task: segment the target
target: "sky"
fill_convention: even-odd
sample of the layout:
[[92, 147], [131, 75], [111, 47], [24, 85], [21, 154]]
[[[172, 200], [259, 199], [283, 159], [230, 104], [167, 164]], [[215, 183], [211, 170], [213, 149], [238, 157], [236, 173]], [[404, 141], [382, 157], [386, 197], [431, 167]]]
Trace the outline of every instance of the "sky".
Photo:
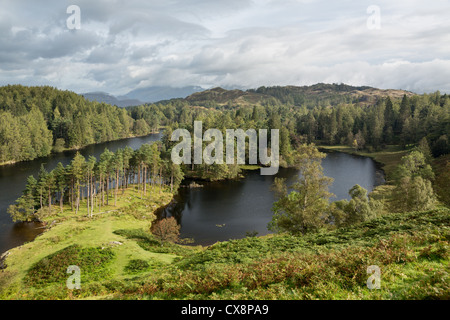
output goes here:
[[[319, 0], [127, 0], [0, 0], [0, 84], [47, 85], [80, 93], [98, 91], [121, 95], [134, 89], [155, 86], [185, 87], [190, 86], [236, 88], [244, 89], [278, 85], [311, 85], [317, 83], [343, 83], [351, 85], [365, 85], [385, 89], [403, 89], [419, 93], [440, 91], [450, 93], [450, 0], [436, 0], [429, 1], [407, 0], [394, 1], [360, 0], [329, 1]], [[80, 10], [72, 11], [72, 4]]]

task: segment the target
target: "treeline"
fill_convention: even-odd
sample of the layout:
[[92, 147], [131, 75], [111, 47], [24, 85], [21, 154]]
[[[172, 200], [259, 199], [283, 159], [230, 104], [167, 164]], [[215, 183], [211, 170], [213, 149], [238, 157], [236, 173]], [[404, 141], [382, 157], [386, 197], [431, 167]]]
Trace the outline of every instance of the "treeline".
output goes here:
[[[178, 100], [163, 104], [151, 106], [165, 117], [168, 125], [164, 141], [169, 148], [168, 138], [173, 130], [177, 128], [185, 128], [193, 133], [193, 122], [197, 120], [203, 122], [203, 132], [209, 128], [218, 128], [225, 134], [225, 129], [280, 129], [280, 162], [282, 166], [292, 166], [296, 148], [303, 143], [310, 143], [336, 145], [348, 145], [358, 150], [379, 151], [390, 145], [400, 145], [404, 148], [424, 143], [428, 145], [434, 157], [450, 153], [449, 137], [450, 133], [450, 96], [437, 93], [398, 98], [379, 98], [376, 104], [367, 106], [362, 104], [342, 104], [332, 107], [317, 107], [310, 109], [304, 106], [283, 105], [242, 107], [215, 109], [211, 109], [199, 107], [191, 107], [186, 101]], [[192, 166], [192, 171], [198, 167]]]
[[[50, 87], [36, 87], [8, 86], [0, 88], [0, 162], [28, 160], [48, 154], [52, 149], [57, 151], [66, 148], [76, 148], [91, 144], [155, 132], [161, 125], [166, 127], [165, 146], [169, 148], [167, 136], [176, 128], [192, 129], [194, 120], [202, 121], [204, 131], [209, 128], [226, 129], [280, 129], [280, 153], [282, 166], [290, 166], [295, 150], [303, 142], [334, 145], [348, 145], [358, 150], [378, 151], [389, 145], [400, 145], [404, 147], [417, 144], [425, 138], [434, 157], [450, 153], [450, 96], [437, 93], [407, 96], [400, 98], [379, 97], [373, 104], [358, 102], [359, 97], [346, 94], [354, 89], [363, 90], [367, 87], [352, 87], [344, 85], [330, 85], [320, 84], [310, 87], [263, 87], [253, 90], [271, 98], [260, 103], [244, 105], [230, 103], [210, 108], [199, 106], [188, 99], [177, 99], [123, 109], [102, 103], [90, 102], [73, 92], [56, 90]], [[231, 169], [231, 176], [235, 175], [235, 168], [215, 168], [225, 177]], [[201, 167], [191, 166], [190, 170], [194, 176], [204, 176]], [[313, 96], [315, 91], [319, 92], [319, 97]]]
[[[224, 105], [220, 107], [210, 108], [192, 106], [186, 99], [176, 99], [160, 103], [132, 108], [131, 114], [135, 117], [139, 116], [147, 120], [150, 115], [167, 125], [163, 142], [168, 150], [173, 144], [169, 139], [172, 131], [178, 128], [186, 128], [192, 133], [194, 121], [202, 121], [203, 133], [210, 128], [220, 129], [225, 137], [225, 129], [280, 129], [280, 166], [291, 166], [295, 164], [296, 149], [303, 143], [310, 143], [334, 145], [348, 145], [356, 150], [379, 151], [390, 145], [400, 145], [404, 148], [426, 143], [434, 157], [450, 153], [450, 96], [436, 92], [432, 94], [415, 95], [399, 98], [381, 97], [372, 105], [360, 103], [340, 103], [334, 106], [318, 106], [310, 108], [305, 105], [284, 104], [280, 103], [248, 106], [236, 106]], [[225, 165], [204, 166], [192, 164], [184, 167], [187, 176], [212, 180], [227, 177], [235, 177], [239, 173], [238, 168]], [[279, 95], [281, 100], [283, 92], [282, 88], [268, 88]], [[344, 86], [342, 90], [350, 90]]]
[[405, 147], [412, 144], [416, 144], [425, 137], [435, 157], [445, 154], [450, 152], [449, 136], [450, 132], [450, 97], [437, 92], [433, 94], [416, 95], [411, 97], [404, 96], [400, 99], [392, 99], [388, 97], [380, 100], [373, 106], [347, 105], [342, 105], [332, 108], [315, 108], [297, 115], [291, 126], [295, 126], [297, 132], [307, 138], [309, 142], [318, 141], [332, 145], [337, 144], [347, 144], [357, 149], [380, 150], [391, 144], [397, 144]]
[[183, 173], [179, 166], [170, 161], [170, 153], [165, 151], [161, 143], [143, 144], [139, 149], [133, 150], [128, 147], [112, 152], [107, 149], [100, 155], [99, 160], [92, 156], [87, 159], [77, 152], [71, 163], [64, 167], [60, 162], [53, 170], [47, 171], [43, 165], [36, 178], [31, 175], [27, 180], [26, 188], [16, 202], [8, 208], [8, 212], [14, 221], [25, 221], [38, 220], [43, 216], [52, 214], [52, 208], [56, 203], [62, 213], [64, 204], [70, 205], [71, 210], [78, 214], [81, 201], [85, 200], [87, 211], [91, 216], [94, 212], [100, 212], [103, 206], [109, 205], [112, 200], [115, 207], [119, 192], [123, 192], [130, 184], [134, 184], [142, 196], [146, 196], [148, 186], [158, 187], [161, 193], [162, 187], [169, 186], [172, 193], [177, 189], [183, 178]]
[[29, 87], [18, 85], [9, 85], [0, 88], [0, 163], [29, 160], [48, 155], [52, 150], [61, 151], [65, 148], [79, 148], [91, 144], [115, 140], [136, 135], [143, 135], [155, 132], [160, 124], [159, 121], [153, 121], [152, 117], [147, 115], [153, 111], [148, 109], [146, 113], [133, 113], [125, 109], [103, 103], [93, 102], [88, 101], [82, 96], [69, 91], [62, 91], [48, 86], [38, 87]]
[[280, 129], [280, 136], [289, 136], [289, 140], [284, 145], [282, 155], [288, 156], [290, 144], [297, 145], [301, 142], [313, 142], [334, 145], [340, 144], [351, 146], [359, 150], [377, 151], [393, 144], [404, 146], [418, 144], [424, 137], [427, 141], [434, 157], [450, 153], [449, 137], [450, 133], [450, 96], [436, 92], [432, 94], [415, 95], [409, 97], [405, 95], [401, 98], [379, 98], [375, 104], [371, 105], [350, 103], [309, 108], [304, 105], [299, 106], [291, 104], [261, 105], [255, 105], [251, 107], [234, 107], [224, 106], [218, 109], [196, 108], [191, 107], [185, 102], [179, 101], [159, 107], [173, 127], [180, 127], [187, 128], [192, 127], [193, 120], [201, 120], [209, 127], [234, 129], [239, 128], [245, 129], [250, 128]]

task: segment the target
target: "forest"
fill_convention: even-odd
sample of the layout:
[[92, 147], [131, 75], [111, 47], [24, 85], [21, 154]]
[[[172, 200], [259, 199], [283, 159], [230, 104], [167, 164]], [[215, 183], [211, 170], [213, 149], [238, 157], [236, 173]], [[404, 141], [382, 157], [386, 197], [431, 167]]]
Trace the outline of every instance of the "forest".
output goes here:
[[83, 97], [70, 91], [62, 91], [48, 86], [38, 87], [29, 87], [18, 85], [9, 85], [0, 88], [0, 164], [33, 159], [49, 155], [52, 151], [57, 152], [67, 149], [77, 149], [87, 145], [125, 138], [137, 135], [145, 135], [156, 131], [158, 126], [147, 113], [131, 114], [126, 110], [103, 103], [90, 102]]
[[[364, 96], [366, 87], [354, 87], [343, 85], [329, 85], [319, 84], [311, 87], [263, 87], [248, 91], [214, 89], [195, 94], [185, 99], [174, 99], [154, 104], [148, 104], [124, 109], [102, 103], [88, 101], [81, 96], [69, 91], [63, 91], [50, 87], [5, 86], [0, 88], [0, 163], [29, 160], [68, 148], [79, 148], [87, 145], [155, 132], [162, 126], [167, 127], [168, 132], [177, 128], [192, 129], [194, 119], [203, 121], [204, 128], [233, 129], [280, 129], [281, 154], [288, 163], [291, 147], [305, 141], [335, 145], [349, 145], [358, 150], [365, 149], [369, 151], [381, 150], [388, 145], [400, 145], [404, 147], [418, 143], [422, 138], [426, 138], [434, 157], [449, 153], [450, 113], [450, 97], [446, 94], [442, 95], [438, 92], [420, 95], [406, 93], [401, 97], [381, 96]], [[245, 101], [250, 95], [255, 102]], [[355, 95], [351, 90], [361, 90]]]
[[[168, 138], [175, 128], [185, 128], [192, 132], [194, 120], [202, 121], [204, 130], [215, 127], [225, 133], [225, 129], [280, 129], [280, 165], [286, 167], [294, 164], [295, 150], [303, 143], [314, 143], [324, 145], [344, 145], [352, 147], [356, 151], [378, 152], [392, 145], [397, 145], [406, 150], [423, 143], [434, 158], [450, 153], [449, 137], [450, 133], [450, 97], [439, 93], [416, 95], [405, 94], [399, 97], [380, 97], [372, 104], [367, 104], [367, 100], [354, 103], [345, 103], [337, 102], [342, 93], [334, 92], [335, 100], [329, 100], [332, 95], [328, 92], [323, 101], [317, 101], [317, 95], [310, 98], [321, 106], [310, 107], [282, 101], [294, 100], [295, 95], [289, 94], [289, 90], [283, 87], [265, 88], [264, 92], [275, 95], [259, 104], [237, 104], [222, 101], [219, 105], [216, 100], [211, 100], [215, 107], [198, 106], [192, 98], [172, 100], [156, 104], [136, 107], [143, 110], [153, 109], [158, 116], [158, 122], [166, 124], [163, 142], [169, 150], [173, 145]], [[191, 165], [186, 171], [188, 176], [207, 177], [206, 171], [210, 169], [197, 165]], [[224, 176], [228, 170], [234, 177], [237, 173], [233, 168], [222, 166]], [[214, 94], [206, 91], [205, 96], [212, 99], [218, 90], [212, 90]], [[206, 100], [199, 99], [201, 104]]]
[[[74, 94], [61, 92], [44, 87], [41, 94], [48, 94], [48, 99], [40, 103], [30, 98], [12, 108], [10, 103], [3, 103], [2, 119], [12, 119], [24, 125], [28, 118], [30, 122], [41, 121], [40, 125], [26, 126], [30, 131], [35, 129], [47, 135], [48, 144], [40, 145], [42, 153], [48, 152], [53, 140], [63, 139], [71, 145], [76, 141], [93, 142], [88, 139], [101, 134], [95, 130], [96, 126], [80, 125], [78, 133], [72, 138], [72, 134], [80, 121], [106, 121], [100, 128], [112, 134], [103, 136], [112, 139], [125, 136], [131, 132], [144, 134], [164, 125], [164, 132], [161, 141], [152, 145], [145, 145], [135, 151], [129, 148], [119, 150], [114, 153], [107, 150], [97, 159], [93, 157], [86, 159], [78, 154], [65, 169], [60, 163], [53, 171], [49, 172], [42, 168], [37, 178], [30, 177], [25, 192], [9, 210], [14, 220], [32, 220], [37, 210], [47, 206], [51, 211], [51, 204], [57, 200], [62, 208], [64, 202], [69, 202], [73, 210], [77, 211], [81, 199], [91, 199], [86, 202], [92, 213], [94, 207], [103, 205], [111, 189], [116, 200], [119, 188], [124, 188], [130, 183], [136, 183], [145, 195], [146, 182], [171, 185], [171, 191], [176, 191], [184, 177], [211, 181], [241, 177], [242, 167], [237, 164], [187, 164], [176, 165], [171, 162], [170, 155], [172, 149], [177, 142], [171, 141], [171, 133], [178, 128], [184, 128], [193, 133], [193, 121], [202, 121], [204, 133], [209, 128], [220, 129], [225, 136], [225, 129], [280, 129], [280, 166], [285, 167], [299, 167], [303, 154], [313, 153], [306, 147], [314, 144], [346, 145], [355, 150], [380, 151], [390, 145], [400, 145], [402, 149], [416, 150], [411, 156], [417, 168], [430, 165], [432, 159], [450, 153], [448, 138], [450, 129], [450, 97], [439, 93], [408, 96], [404, 94], [402, 98], [381, 97], [372, 106], [365, 103], [342, 103], [335, 99], [335, 105], [308, 107], [288, 103], [295, 100], [286, 88], [280, 87], [257, 89], [274, 96], [267, 103], [252, 105], [232, 105], [228, 103], [212, 108], [192, 105], [193, 101], [188, 99], [175, 99], [158, 103], [121, 109], [103, 104], [89, 103]], [[428, 183], [435, 178], [425, 173], [422, 181], [414, 180], [416, 184], [411, 184], [416, 196], [419, 189], [431, 191], [430, 196], [435, 197]], [[346, 204], [337, 203], [330, 214], [336, 223], [343, 218], [338, 216]], [[354, 189], [353, 194], [361, 199], [366, 197], [365, 191]], [[73, 101], [67, 108], [63, 108], [64, 103], [55, 103], [59, 99]], [[30, 97], [37, 96], [33, 89], [23, 89]], [[418, 174], [411, 173], [402, 178], [410, 180]], [[401, 195], [405, 193], [400, 184], [396, 192]], [[98, 117], [96, 112], [105, 113], [104, 117]], [[111, 111], [117, 117], [105, 116]], [[2, 127], [3, 132], [8, 132], [7, 127]], [[20, 100], [13, 93], [14, 101]], [[50, 123], [50, 129], [46, 127], [45, 122]], [[35, 139], [42, 144], [44, 139]], [[75, 114], [86, 114], [86, 118]], [[77, 105], [81, 110], [76, 113]], [[31, 105], [31, 110], [24, 107]], [[3, 144], [6, 149], [10, 144]], [[331, 96], [327, 93], [326, 100]]]
[[104, 206], [110, 205], [110, 201], [114, 201], [114, 206], [116, 206], [118, 195], [123, 194], [129, 184], [134, 184], [142, 197], [147, 196], [147, 186], [153, 187], [158, 185], [161, 193], [163, 186], [170, 186], [171, 193], [177, 189], [183, 178], [183, 173], [178, 165], [172, 163], [167, 153], [161, 150], [161, 143], [143, 144], [139, 149], [134, 150], [129, 147], [112, 152], [107, 149], [101, 154], [98, 160], [92, 156], [87, 159], [78, 152], [69, 164], [65, 167], [60, 163], [52, 170], [48, 172], [43, 165], [36, 178], [31, 175], [27, 180], [26, 187], [21, 197], [7, 209], [13, 221], [39, 221], [43, 218], [55, 214], [52, 208], [56, 202], [59, 206], [59, 211], [62, 212], [64, 203], [69, 204], [72, 211], [78, 213], [81, 201], [85, 200], [87, 211], [91, 218], [94, 212], [100, 212]]

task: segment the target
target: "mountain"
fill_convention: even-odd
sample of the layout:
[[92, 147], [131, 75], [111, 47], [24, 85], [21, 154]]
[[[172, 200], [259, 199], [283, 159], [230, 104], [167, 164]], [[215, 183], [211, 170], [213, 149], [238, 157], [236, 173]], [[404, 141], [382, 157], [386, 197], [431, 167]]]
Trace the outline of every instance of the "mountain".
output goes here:
[[184, 98], [194, 93], [204, 90], [204, 89], [198, 86], [188, 86], [179, 88], [158, 86], [160, 87], [150, 87], [135, 89], [122, 96], [115, 96], [105, 92], [92, 92], [81, 94], [87, 99], [91, 101], [103, 102], [121, 107], [124, 107], [140, 105], [147, 103], [152, 103], [165, 100], [169, 100], [175, 98]]
[[[147, 103], [151, 103], [160, 101], [165, 100], [169, 100], [175, 98], [184, 98], [194, 93], [199, 92], [205, 90], [201, 87], [197, 86], [189, 86], [178, 88], [174, 87], [156, 86], [154, 87], [149, 87], [136, 89], [131, 91], [126, 94], [123, 98], [132, 99], [136, 99]], [[121, 96], [117, 98], [122, 98]]]
[[136, 99], [130, 99], [126, 97], [119, 97], [119, 98], [107, 93], [103, 92], [91, 92], [87, 93], [81, 94], [90, 101], [104, 102], [105, 103], [118, 106], [119, 107], [124, 107], [140, 105], [144, 104], [143, 102]]

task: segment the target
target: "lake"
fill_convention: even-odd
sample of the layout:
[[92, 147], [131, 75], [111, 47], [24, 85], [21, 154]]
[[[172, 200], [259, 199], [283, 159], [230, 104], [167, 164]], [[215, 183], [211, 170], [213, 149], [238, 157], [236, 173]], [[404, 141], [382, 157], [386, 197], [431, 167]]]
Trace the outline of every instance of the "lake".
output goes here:
[[[181, 225], [181, 237], [195, 239], [194, 244], [209, 245], [219, 241], [223, 241], [245, 237], [249, 233], [256, 232], [260, 235], [268, 234], [267, 226], [272, 217], [271, 207], [275, 200], [271, 187], [276, 177], [283, 177], [287, 179], [287, 183], [291, 184], [296, 178], [298, 171], [294, 169], [285, 169], [281, 168], [276, 176], [261, 176], [259, 170], [253, 171], [247, 171], [243, 179], [227, 181], [203, 183], [204, 187], [196, 188], [182, 187], [172, 204], [163, 209], [159, 210], [158, 215], [164, 217], [174, 216]], [[348, 192], [356, 183], [370, 191], [376, 186], [384, 183], [384, 172], [378, 168], [372, 159], [336, 152], [330, 152], [322, 162], [325, 175], [334, 178], [330, 191], [337, 196], [330, 200], [350, 199]]]
[[[270, 189], [275, 177], [286, 177], [290, 183], [294, 180], [297, 174], [297, 170], [281, 168], [276, 176], [260, 176], [259, 170], [246, 172], [245, 178], [237, 180], [205, 183], [203, 188], [182, 188], [171, 205], [159, 211], [159, 215], [176, 217], [181, 225], [181, 233], [182, 237], [194, 238], [196, 244], [208, 245], [220, 241], [245, 237], [247, 232], [258, 232], [258, 236], [268, 234], [267, 225], [272, 215], [271, 210], [272, 204], [275, 200]], [[7, 208], [20, 196], [26, 184], [27, 177], [33, 174], [36, 178], [42, 162], [48, 171], [56, 167], [58, 162], [67, 165], [73, 158], [77, 151], [67, 151], [31, 161], [17, 163], [0, 167], [0, 253], [34, 239], [42, 231], [38, 223], [13, 223], [7, 212]], [[349, 199], [347, 192], [353, 185], [358, 184], [370, 191], [374, 186], [384, 183], [384, 175], [372, 159], [335, 152], [331, 152], [322, 162], [325, 174], [335, 179], [330, 190], [337, 197], [331, 200]], [[161, 138], [161, 134], [153, 134], [148, 136], [126, 139], [88, 146], [79, 151], [84, 156], [94, 155], [98, 159], [100, 154], [107, 148], [112, 151], [129, 146], [134, 149], [138, 149], [142, 144], [156, 141]]]

